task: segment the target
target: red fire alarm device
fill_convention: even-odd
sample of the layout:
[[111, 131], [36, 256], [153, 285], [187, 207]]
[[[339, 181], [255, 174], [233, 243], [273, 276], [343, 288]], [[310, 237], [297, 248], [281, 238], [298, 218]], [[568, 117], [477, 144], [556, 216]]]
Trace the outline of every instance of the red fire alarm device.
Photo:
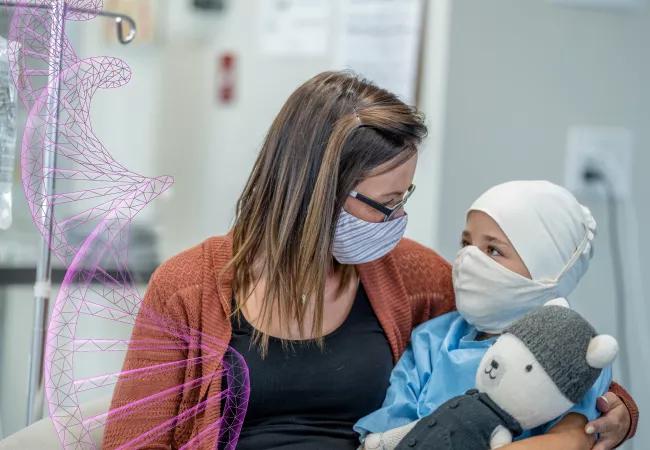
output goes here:
[[223, 54], [219, 57], [218, 68], [218, 84], [217, 88], [218, 92], [217, 94], [219, 103], [224, 104], [229, 104], [233, 102], [235, 97], [236, 79], [236, 58], [234, 54], [229, 52]]

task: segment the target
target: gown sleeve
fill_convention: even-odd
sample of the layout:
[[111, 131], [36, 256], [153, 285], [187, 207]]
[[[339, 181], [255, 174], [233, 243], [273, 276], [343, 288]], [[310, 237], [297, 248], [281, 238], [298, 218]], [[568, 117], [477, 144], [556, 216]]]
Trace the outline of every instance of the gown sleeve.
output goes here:
[[385, 399], [381, 408], [362, 418], [354, 425], [354, 429], [362, 438], [368, 434], [387, 431], [407, 424], [418, 419], [418, 404], [420, 393], [432, 375], [440, 346], [448, 332], [452, 321], [457, 317], [458, 313], [452, 312], [428, 321], [415, 328], [411, 335], [411, 340], [406, 350], [397, 363], [391, 374], [390, 383]]

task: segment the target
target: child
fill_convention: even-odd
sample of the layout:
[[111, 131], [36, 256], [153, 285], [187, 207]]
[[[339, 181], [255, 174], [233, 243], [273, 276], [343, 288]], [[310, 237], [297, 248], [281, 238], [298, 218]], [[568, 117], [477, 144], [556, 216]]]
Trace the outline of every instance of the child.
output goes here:
[[[596, 224], [589, 210], [580, 204], [566, 189], [545, 181], [514, 181], [493, 187], [478, 198], [468, 211], [465, 229], [462, 234], [462, 247], [453, 265], [453, 278], [457, 310], [422, 324], [413, 331], [410, 345], [392, 372], [388, 391], [382, 408], [359, 420], [354, 427], [366, 449], [393, 449], [418, 420], [434, 412], [442, 403], [474, 387], [477, 368], [483, 355], [504, 329], [527, 313], [551, 300], [570, 295], [585, 272], [592, 255]], [[611, 367], [605, 369], [585, 397], [569, 411], [593, 420], [597, 417], [596, 400], [606, 392], [611, 382]], [[535, 430], [526, 430], [518, 439], [545, 433], [563, 418], [559, 418]]]

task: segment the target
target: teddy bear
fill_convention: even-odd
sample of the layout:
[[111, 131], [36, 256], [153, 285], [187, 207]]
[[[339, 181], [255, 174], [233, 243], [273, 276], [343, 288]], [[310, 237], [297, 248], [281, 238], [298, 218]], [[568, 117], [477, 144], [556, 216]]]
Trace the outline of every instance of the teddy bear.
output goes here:
[[597, 335], [593, 327], [579, 314], [562, 303], [550, 302], [511, 324], [486, 352], [476, 374], [476, 388], [449, 400], [430, 415], [419, 420], [397, 446], [397, 450], [426, 450], [435, 449], [474, 450], [495, 449], [508, 444], [525, 429], [531, 429], [546, 423], [565, 413], [582, 398], [598, 377], [602, 369], [612, 363], [618, 352], [617, 340], [608, 335]]

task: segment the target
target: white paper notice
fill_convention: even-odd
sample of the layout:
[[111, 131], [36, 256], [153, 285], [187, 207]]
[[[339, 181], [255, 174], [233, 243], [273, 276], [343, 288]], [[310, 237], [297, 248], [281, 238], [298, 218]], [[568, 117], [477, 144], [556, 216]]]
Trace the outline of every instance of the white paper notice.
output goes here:
[[263, 53], [276, 56], [289, 55], [307, 55], [316, 56], [324, 54], [327, 50], [331, 20], [332, 6], [332, 0], [260, 0], [260, 29], [259, 36], [261, 49]]
[[371, 80], [380, 86], [393, 92], [408, 104], [414, 105], [416, 101], [422, 26], [423, 0], [343, 0], [343, 27], [339, 44], [337, 66], [344, 68], [349, 68]]

